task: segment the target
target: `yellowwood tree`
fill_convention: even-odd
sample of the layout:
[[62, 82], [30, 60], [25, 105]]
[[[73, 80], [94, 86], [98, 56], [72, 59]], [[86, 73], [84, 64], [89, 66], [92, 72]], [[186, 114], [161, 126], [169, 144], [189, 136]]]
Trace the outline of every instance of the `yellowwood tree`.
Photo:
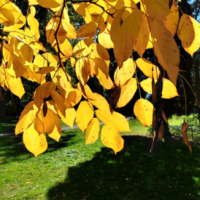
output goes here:
[[[23, 141], [27, 149], [36, 156], [45, 151], [47, 146], [46, 134], [58, 142], [62, 134], [60, 119], [72, 128], [74, 121], [85, 135], [86, 144], [94, 143], [98, 139], [99, 134], [104, 145], [113, 149], [115, 153], [123, 149], [124, 141], [118, 132], [122, 131], [130, 131], [129, 125], [125, 117], [120, 113], [113, 111], [113, 108], [120, 108], [125, 106], [133, 97], [137, 89], [141, 87], [147, 92], [153, 95], [153, 102], [156, 98], [156, 82], [161, 79], [162, 85], [161, 98], [169, 99], [178, 96], [176, 82], [179, 70], [180, 55], [178, 47], [174, 39], [176, 32], [184, 48], [191, 55], [200, 48], [200, 25], [196, 20], [184, 13], [179, 14], [180, 10], [178, 4], [175, 0], [76, 0], [28, 0], [28, 7], [26, 17], [11, 0], [0, 0], [0, 21], [2, 32], [7, 36], [1, 36], [1, 50], [2, 58], [0, 68], [0, 86], [21, 98], [25, 92], [21, 79], [22, 77], [30, 81], [35, 81], [41, 85], [34, 91], [33, 100], [27, 104], [22, 113], [16, 126], [15, 133], [17, 135], [23, 132]], [[154, 105], [149, 101], [140, 97], [134, 105], [133, 112], [141, 123], [145, 126], [155, 125], [155, 114]], [[55, 54], [47, 52], [46, 48], [40, 41], [39, 24], [35, 16], [38, 5], [47, 9], [53, 15], [46, 27], [46, 40], [55, 50]], [[95, 75], [101, 85], [107, 90], [115, 89], [115, 93], [111, 95], [112, 105], [101, 95], [92, 91], [86, 82]], [[70, 20], [68, 10], [70, 4], [78, 14], [82, 16], [85, 22], [77, 32]], [[158, 66], [143, 58], [144, 52], [151, 47], [154, 51], [155, 58], [168, 75], [169, 79], [160, 77], [160, 71]], [[118, 65], [113, 81], [109, 75], [110, 58], [108, 51], [111, 47], [114, 51], [114, 55]], [[76, 76], [79, 81], [77, 85], [72, 84], [71, 78], [65, 69], [64, 63], [69, 59], [72, 68], [75, 67]], [[143, 72], [147, 79], [139, 83], [136, 71], [137, 66]], [[132, 52], [136, 50], [140, 58], [133, 61]], [[70, 41], [81, 38], [73, 49]], [[105, 123], [100, 133], [99, 119]], [[163, 127], [161, 126], [158, 137], [162, 138]], [[162, 112], [162, 118], [166, 120], [165, 114]], [[78, 109], [73, 107], [78, 104]], [[98, 43], [94, 42], [98, 39]]]

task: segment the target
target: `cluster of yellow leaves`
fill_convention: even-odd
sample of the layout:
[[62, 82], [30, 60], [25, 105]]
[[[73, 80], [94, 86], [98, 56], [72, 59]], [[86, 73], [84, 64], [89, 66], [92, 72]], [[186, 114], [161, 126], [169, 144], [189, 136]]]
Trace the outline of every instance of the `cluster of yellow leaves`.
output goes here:
[[[36, 156], [47, 149], [46, 133], [58, 142], [62, 133], [60, 119], [72, 128], [75, 121], [86, 137], [86, 144], [94, 143], [98, 138], [100, 129], [99, 120], [105, 123], [101, 131], [101, 139], [105, 146], [113, 149], [116, 153], [123, 148], [123, 140], [119, 133], [121, 131], [130, 131], [127, 120], [120, 114], [113, 111], [105, 98], [99, 94], [92, 92], [87, 83], [90, 78], [96, 76], [102, 86], [107, 90], [117, 88], [118, 95], [113, 97], [114, 107], [119, 108], [125, 106], [133, 97], [138, 87], [142, 87], [144, 91], [152, 94], [152, 78], [157, 81], [160, 74], [159, 68], [142, 57], [146, 49], [153, 48], [159, 63], [167, 73], [170, 80], [163, 78], [162, 98], [172, 98], [178, 95], [175, 85], [179, 68], [180, 56], [178, 47], [173, 37], [177, 33], [185, 50], [192, 55], [198, 50], [200, 43], [200, 26], [198, 22], [186, 14], [182, 15], [179, 23], [179, 9], [176, 1], [164, 0], [105, 0], [78, 2], [80, 1], [71, 1], [75, 11], [84, 18], [85, 24], [76, 32], [75, 27], [71, 24], [67, 4], [63, 4], [64, 0], [28, 0], [29, 4], [26, 18], [15, 4], [8, 0], [0, 0], [0, 22], [3, 26], [3, 31], [8, 33], [7, 37], [3, 37], [1, 47], [3, 57], [0, 67], [0, 84], [5, 90], [9, 89], [16, 95], [21, 98], [25, 92], [20, 78], [23, 77], [30, 81], [34, 81], [40, 84], [34, 93], [33, 100], [24, 108], [16, 127], [16, 135], [23, 132], [23, 140], [27, 149]], [[40, 41], [39, 23], [35, 17], [36, 12], [35, 5], [39, 5], [49, 10], [53, 15], [46, 27], [46, 35], [47, 41], [58, 54], [49, 53]], [[154, 108], [152, 103], [141, 98], [134, 105], [133, 112], [144, 126], [151, 126]], [[70, 58], [71, 67], [75, 67], [76, 75], [79, 82], [76, 86], [72, 86], [70, 77], [65, 70], [64, 62]], [[108, 50], [114, 48], [114, 55], [118, 65], [112, 80], [109, 74], [110, 58]], [[137, 78], [133, 78], [137, 67], [143, 72], [147, 79], [139, 83]], [[81, 39], [73, 48], [68, 39]], [[134, 61], [132, 57], [132, 51], [137, 51], [140, 58]], [[51, 76], [51, 81], [46, 81], [46, 74]], [[79, 104], [77, 110], [73, 107]], [[98, 38], [98, 43], [94, 42]]]

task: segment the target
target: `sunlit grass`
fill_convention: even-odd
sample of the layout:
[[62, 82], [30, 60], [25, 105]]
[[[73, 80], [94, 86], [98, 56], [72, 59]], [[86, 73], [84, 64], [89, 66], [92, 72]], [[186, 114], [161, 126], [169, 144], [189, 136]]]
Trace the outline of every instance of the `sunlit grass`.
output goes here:
[[187, 147], [181, 141], [168, 143], [161, 141], [157, 143], [157, 151], [154, 155], [149, 154], [152, 139], [136, 135], [144, 135], [148, 134], [148, 129], [142, 127], [138, 121], [134, 120], [129, 120], [130, 127], [132, 136], [123, 136], [125, 142], [124, 149], [116, 155], [111, 149], [105, 148], [100, 139], [95, 143], [91, 145], [85, 145], [85, 135], [78, 129], [64, 131], [59, 143], [49, 138], [48, 140], [49, 146], [48, 150], [44, 153], [35, 158], [24, 146], [21, 135], [17, 136], [6, 136], [0, 137], [0, 199], [4, 200], [11, 199], [35, 199], [80, 200], [84, 199], [91, 200], [109, 199], [130, 200], [145, 200], [149, 199], [156, 200], [177, 200], [200, 199], [200, 146], [193, 146], [193, 154], [191, 157]]

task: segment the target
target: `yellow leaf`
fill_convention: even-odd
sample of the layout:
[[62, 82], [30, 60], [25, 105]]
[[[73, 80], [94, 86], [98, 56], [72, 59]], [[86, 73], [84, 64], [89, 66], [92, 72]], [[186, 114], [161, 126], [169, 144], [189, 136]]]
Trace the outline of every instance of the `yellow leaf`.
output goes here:
[[132, 99], [135, 94], [135, 93], [137, 89], [137, 83], [136, 78], [131, 78], [126, 84], [121, 86], [121, 90], [119, 99], [117, 103], [117, 106], [118, 108], [123, 107]]
[[55, 55], [50, 53], [45, 53], [41, 55], [50, 63], [50, 66], [55, 66], [53, 67], [57, 68], [57, 64], [59, 60], [58, 58], [59, 57]]
[[[63, 27], [67, 33], [69, 31], [70, 21], [69, 15], [68, 12], [68, 8], [66, 5], [65, 8], [64, 8], [61, 22]], [[58, 15], [61, 16], [61, 11], [62, 11], [60, 8]]]
[[188, 15], [184, 14], [183, 14], [179, 23], [179, 25], [177, 33], [178, 36], [181, 41], [183, 47], [191, 56], [199, 49], [200, 45], [200, 24], [193, 18]]
[[[31, 42], [34, 43], [35, 42], [39, 42], [35, 40], [37, 39], [33, 36], [33, 35], [31, 31], [28, 27], [25, 27], [24, 30], [24, 40], [27, 44], [31, 44]], [[32, 45], [29, 45], [34, 49], [36, 48], [33, 47], [33, 43]]]
[[80, 101], [82, 97], [82, 96], [79, 90], [77, 89], [72, 88], [74, 89], [72, 90], [68, 92], [67, 93], [67, 97], [66, 99], [68, 102], [69, 100], [72, 105], [73, 106], [77, 105]]
[[146, 7], [147, 11], [147, 12], [151, 19], [155, 19], [158, 20], [163, 21], [166, 16], [170, 13], [169, 5], [167, 1], [161, 0], [163, 1], [157, 0], [143, 0], [142, 3], [143, 1]]
[[75, 58], [71, 57], [70, 56], [71, 67], [75, 67], [74, 66], [76, 62]]
[[[93, 77], [95, 77], [93, 76], [98, 74], [98, 66], [97, 59], [96, 61], [94, 55], [93, 50], [88, 57], [89, 58], [90, 72], [90, 76]], [[105, 64], [105, 62], [103, 59], [103, 64]]]
[[149, 38], [146, 49], [154, 48], [153, 47], [153, 43], [151, 35], [151, 33], [149, 33]]
[[16, 124], [15, 131], [15, 135], [19, 135], [18, 134], [25, 131], [33, 122], [36, 116], [36, 114], [38, 110], [38, 108], [34, 105], [34, 101], [32, 101], [26, 105], [20, 116], [18, 123]]
[[23, 134], [23, 141], [28, 151], [29, 151], [34, 154], [35, 157], [37, 157], [37, 156], [47, 150], [48, 144], [46, 140], [46, 135], [44, 134], [40, 134], [36, 131], [34, 127], [34, 122]]
[[60, 6], [64, 3], [63, 2], [62, 0], [37, 0], [37, 1], [42, 7], [47, 8], [55, 8]]
[[26, 61], [31, 63], [33, 59], [33, 52], [32, 48], [25, 44], [23, 45], [22, 46], [20, 49], [21, 54]]
[[58, 69], [57, 73], [55, 75], [54, 72], [50, 75], [53, 77], [54, 77], [53, 80], [57, 85], [58, 89], [60, 93], [64, 99], [67, 98], [68, 93], [72, 91], [74, 91], [74, 89], [71, 85], [69, 81], [71, 80], [67, 78], [69, 78], [67, 73], [66, 75], [64, 71], [62, 70], [64, 69]]
[[38, 1], [36, 0], [28, 0], [29, 4], [29, 6], [34, 5], [38, 5]]
[[170, 32], [172, 35], [173, 36], [175, 35], [177, 28], [179, 20], [179, 9], [177, 5], [176, 1], [174, 1], [171, 8], [171, 12], [167, 15], [163, 21], [163, 22], [165, 26]]
[[77, 39], [77, 35], [76, 30], [72, 24], [69, 24], [68, 28], [67, 37], [71, 39]]
[[36, 54], [34, 61], [34, 65], [37, 65], [39, 67], [47, 67], [48, 65], [47, 59], [44, 58], [46, 57], [44, 57], [39, 54], [37, 56]]
[[14, 72], [15, 70], [16, 78], [17, 78], [23, 75], [26, 70], [24, 63], [24, 58], [23, 60], [21, 56], [19, 57], [14, 54], [12, 55], [13, 61], [13, 63], [12, 61]]
[[62, 69], [64, 68], [58, 68], [58, 69], [51, 72], [52, 81], [57, 84], [59, 90], [60, 90], [59, 85], [60, 83], [64, 89], [65, 87], [65, 91], [66, 90], [65, 86], [72, 85], [70, 84], [71, 78], [67, 73], [67, 72]]
[[[55, 34], [56, 31], [60, 20], [59, 19], [61, 18], [55, 17], [54, 17], [50, 19], [46, 27], [46, 34], [47, 40], [51, 45], [52, 47], [56, 45]], [[60, 43], [60, 44], [64, 42], [67, 34], [67, 32], [64, 28], [62, 24], [63, 23], [61, 23], [58, 30], [57, 35], [58, 42]]]
[[86, 136], [85, 140], [86, 138], [86, 144], [92, 144], [97, 140], [99, 136], [100, 126], [99, 122], [97, 118], [93, 118], [89, 123], [87, 128], [86, 131], [85, 136]]
[[4, 42], [3, 43], [3, 55], [5, 62], [9, 62], [8, 61], [10, 57], [10, 46]]
[[108, 49], [115, 47], [114, 46], [114, 45], [111, 39], [110, 34], [105, 32], [102, 32], [98, 34], [98, 39], [100, 44], [104, 47]]
[[114, 52], [116, 60], [119, 66], [119, 68], [121, 68], [124, 61], [125, 61], [131, 56], [133, 49], [134, 43], [135, 43], [137, 38], [140, 31], [141, 25], [143, 22], [143, 14], [140, 10], [134, 9], [134, 10], [124, 21], [118, 32], [114, 34], [116, 34], [116, 36], [114, 40]]
[[95, 113], [100, 120], [104, 122], [106, 126], [110, 127], [118, 131], [130, 131], [129, 124], [125, 117], [121, 114], [116, 112], [110, 113], [104, 112], [106, 111], [96, 110]]
[[83, 85], [87, 84], [86, 83], [89, 79], [91, 68], [89, 63], [87, 59], [85, 58], [80, 58], [76, 63], [76, 75], [78, 79], [82, 84]]
[[110, 57], [108, 52], [101, 44], [95, 43], [93, 44], [92, 45], [92, 49], [94, 57], [95, 58], [99, 58], [103, 59], [106, 63], [109, 68], [110, 61]]
[[[179, 96], [177, 92], [177, 89], [171, 81], [167, 79], [163, 78], [163, 82], [162, 95], [161, 97], [167, 99], [173, 98], [174, 97]], [[140, 83], [141, 87], [147, 92], [151, 94], [152, 94], [152, 80], [153, 79], [149, 78], [145, 80], [144, 80]]]
[[46, 74], [51, 72], [55, 70], [55, 68], [53, 67], [42, 67], [44, 68], [39, 68], [37, 72], [36, 70], [36, 73], [41, 74]]
[[93, 106], [89, 103], [86, 101], [82, 101], [79, 106], [77, 110], [76, 117], [76, 122], [78, 126], [81, 130], [83, 133], [84, 131], [87, 127], [89, 123], [93, 117], [94, 115]]
[[91, 21], [90, 23], [82, 25], [79, 30], [77, 36], [78, 37], [94, 37], [94, 36], [96, 32], [96, 26], [94, 21]]
[[55, 90], [56, 88], [56, 87], [55, 83], [51, 82], [47, 82], [39, 86], [36, 90], [34, 96], [34, 100], [35, 104], [39, 109], [40, 107], [41, 106], [44, 99], [45, 98], [49, 97], [50, 95], [51, 90]]
[[100, 58], [97, 57], [93, 59], [93, 64], [95, 68], [96, 68], [98, 72], [97, 73], [97, 78], [98, 78], [101, 85], [106, 89], [111, 89], [114, 85], [109, 75], [109, 68], [104, 60]]
[[[125, 19], [126, 18], [132, 13], [134, 9], [137, 9], [137, 7], [134, 1], [130, 0], [121, 0], [121, 2], [121, 6], [119, 7], [124, 7], [125, 6], [126, 7], [124, 11], [122, 17], [124, 21]], [[116, 5], [117, 10], [118, 9], [117, 6], [117, 4]], [[117, 3], [118, 3], [119, 2], [120, 2], [119, 0]]]
[[79, 3], [73, 4], [73, 7], [76, 12], [80, 15], [82, 16], [86, 16], [86, 10], [88, 6], [89, 5], [85, 2], [83, 2]]
[[172, 82], [176, 85], [176, 81], [178, 73], [180, 60], [180, 56], [179, 49], [174, 39], [171, 34], [166, 28], [162, 22], [156, 20], [152, 21], [150, 19], [150, 23], [152, 34], [152, 35], [154, 46], [155, 53], [158, 59], [158, 61], [165, 70], [166, 70], [169, 77]]
[[32, 35], [36, 38], [34, 39], [39, 40], [40, 36], [39, 28], [39, 24], [37, 20], [35, 19], [33, 15], [29, 14], [27, 18], [28, 26], [29, 24]]
[[71, 127], [73, 130], [73, 126], [76, 116], [76, 112], [74, 108], [66, 108], [65, 111], [65, 118], [60, 111], [58, 111], [59, 115], [64, 123]]
[[165, 99], [169, 99], [174, 97], [179, 96], [177, 92], [177, 89], [171, 81], [167, 79], [163, 78], [163, 84], [162, 95], [161, 97]]
[[[72, 47], [70, 43], [66, 38], [65, 41], [61, 44], [59, 45], [60, 49], [61, 53], [62, 51], [61, 57], [63, 62], [67, 60], [68, 58], [72, 56]], [[57, 46], [55, 46], [55, 50], [58, 52]]]
[[29, 44], [30, 46], [34, 51], [34, 55], [36, 56], [38, 54], [40, 50], [46, 52], [47, 51], [42, 43], [38, 41], [33, 41]]
[[48, 105], [47, 113], [43, 120], [45, 128], [45, 129], [49, 136], [50, 137], [58, 142], [61, 136], [62, 132], [61, 128], [61, 124], [60, 120], [58, 116], [58, 114], [56, 114], [53, 110], [49, 108], [49, 107]]
[[143, 21], [142, 21], [140, 30], [133, 47], [133, 49], [137, 51], [141, 58], [142, 56], [143, 58], [143, 54], [145, 51], [148, 43], [149, 37], [149, 25], [148, 20], [146, 16], [146, 15], [143, 14]]
[[126, 60], [123, 64], [121, 68], [117, 67], [117, 68], [114, 75], [114, 81], [117, 86], [119, 85], [123, 85], [127, 83], [126, 82], [132, 78], [135, 72], [136, 68], [135, 62], [134, 62], [132, 58], [130, 58]]
[[124, 8], [122, 8], [122, 10], [121, 8], [115, 17], [112, 24], [110, 34], [111, 39], [113, 43], [115, 43], [118, 32], [121, 26], [121, 22], [123, 11], [124, 13]]
[[102, 8], [101, 9], [98, 5], [102, 6], [102, 7], [107, 8], [105, 4], [105, 1], [99, 1], [96, 3], [97, 5], [93, 4], [89, 4], [88, 9], [89, 13], [92, 15], [99, 15], [103, 13], [103, 12]]
[[39, 110], [41, 111], [37, 114], [40, 116], [36, 116], [35, 120], [34, 125], [35, 130], [40, 134], [45, 134], [45, 129], [42, 117], [42, 109]]
[[34, 6], [30, 6], [30, 14], [33, 16], [35, 16], [36, 12], [36, 10]]
[[102, 110], [102, 111], [110, 113], [110, 110], [109, 105], [107, 101], [104, 97], [97, 93], [93, 93], [87, 84], [83, 87], [81, 87], [80, 83], [78, 86], [81, 91], [82, 91], [86, 98], [88, 98], [88, 99], [90, 102], [91, 103], [100, 110]]
[[64, 100], [62, 96], [56, 91], [55, 90], [51, 90], [51, 96], [54, 101], [56, 106], [57, 106], [59, 110], [63, 115], [64, 117], [65, 115], [65, 111]]
[[84, 49], [81, 53], [79, 56], [79, 54], [75, 56], [78, 58], [86, 56], [91, 52], [91, 48], [92, 48], [91, 44], [93, 43], [93, 39], [89, 38], [90, 39], [85, 39], [78, 42], [75, 47], [74, 46], [73, 52], [75, 52], [79, 50]]
[[28, 67], [27, 69], [23, 75], [23, 77], [24, 77], [28, 80], [35, 81], [39, 83], [40, 84], [44, 83], [44, 79], [45, 79], [44, 75], [39, 74], [35, 73], [34, 69], [33, 71], [34, 66], [35, 65], [31, 64], [29, 69]]
[[150, 78], [148, 78], [140, 82], [140, 84], [144, 91], [148, 92], [148, 93], [152, 94], [152, 79]]
[[[154, 79], [157, 80], [159, 78], [160, 72], [159, 68], [152, 64], [151, 62], [144, 58], [140, 58], [136, 60], [136, 63], [139, 68], [147, 77], [152, 78], [152, 74], [153, 74]], [[153, 68], [153, 72], [152, 72], [152, 68]]]
[[25, 18], [18, 7], [13, 3], [10, 1], [1, 0], [0, 7], [0, 24], [1, 22], [4, 26], [3, 30], [8, 32], [10, 31], [14, 31], [22, 27], [25, 23]]
[[21, 78], [10, 78], [9, 82], [8, 80], [9, 88], [13, 94], [14, 94], [20, 98], [21, 99], [25, 92], [23, 85], [21, 81]]
[[90, 4], [86, 2], [85, 3], [73, 4], [73, 6], [77, 13], [78, 13], [83, 16], [84, 19], [86, 23], [88, 23], [92, 21], [92, 19], [88, 8]]
[[112, 148], [115, 153], [115, 154], [123, 149], [124, 145], [124, 141], [122, 137], [120, 135], [118, 131], [114, 129], [109, 127], [110, 126], [104, 125], [106, 126], [103, 126], [101, 133], [101, 140], [104, 145], [109, 148]]
[[151, 126], [152, 124], [153, 111], [154, 109], [153, 104], [146, 100], [142, 98], [138, 99], [140, 100], [137, 100], [134, 106], [134, 113], [137, 118], [143, 126], [148, 127], [146, 126]]

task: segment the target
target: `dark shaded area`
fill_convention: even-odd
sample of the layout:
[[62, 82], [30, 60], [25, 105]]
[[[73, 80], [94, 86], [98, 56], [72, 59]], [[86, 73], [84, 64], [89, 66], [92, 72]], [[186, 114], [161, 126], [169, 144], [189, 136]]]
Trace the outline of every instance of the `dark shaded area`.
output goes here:
[[188, 149], [179, 141], [177, 142], [171, 141], [167, 143], [160, 141], [157, 144], [157, 151], [154, 155], [149, 154], [149, 149], [151, 145], [152, 139], [138, 136], [124, 136], [125, 146], [123, 150], [115, 155], [112, 150], [106, 148], [102, 148], [101, 151], [95, 154], [92, 160], [82, 163], [77, 166], [69, 168], [64, 182], [57, 183], [54, 187], [50, 189], [47, 195], [48, 199], [52, 199], [63, 200], [61, 199], [76, 200], [84, 199], [91, 200], [106, 200], [110, 199], [121, 200], [145, 200], [149, 199], [158, 200], [175, 200], [179, 199], [183, 200], [194, 199], [199, 199], [198, 193], [200, 189], [195, 179], [200, 177], [200, 171], [194, 167], [200, 165], [198, 146], [193, 147], [193, 156], [190, 156]]
[[9, 117], [5, 118], [6, 117], [0, 119], [0, 134], [3, 133], [9, 133], [13, 132], [14, 134], [15, 127], [18, 120], [18, 117]]

